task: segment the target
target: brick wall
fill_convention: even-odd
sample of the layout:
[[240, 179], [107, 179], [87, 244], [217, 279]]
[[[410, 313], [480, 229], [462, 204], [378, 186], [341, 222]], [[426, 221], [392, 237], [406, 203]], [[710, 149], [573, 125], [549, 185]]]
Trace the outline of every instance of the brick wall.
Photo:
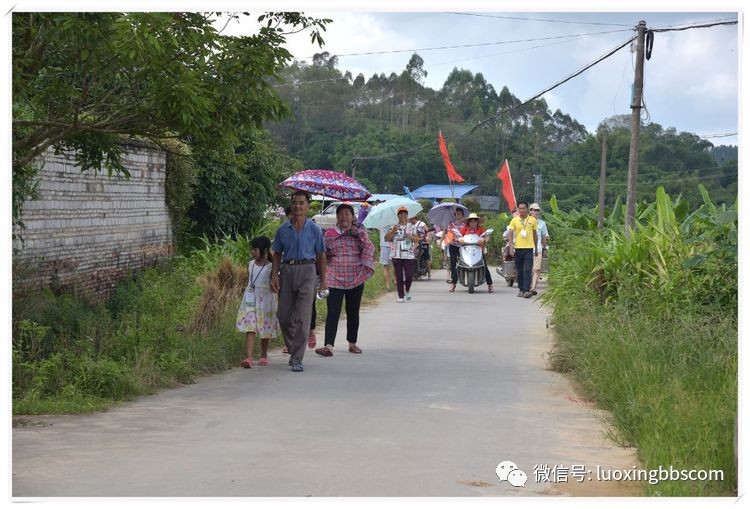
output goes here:
[[133, 271], [155, 264], [159, 259], [171, 255], [173, 246], [171, 224], [165, 200], [166, 152], [144, 143], [132, 142], [123, 146], [123, 163], [130, 173], [130, 178], [89, 170], [82, 174], [72, 153], [56, 155], [50, 150], [41, 157], [45, 164], [39, 175], [38, 198], [24, 202], [21, 217], [27, 228], [22, 232], [25, 244], [14, 240], [14, 290], [50, 287], [54, 289], [74, 290], [98, 296], [107, 296], [118, 281]]

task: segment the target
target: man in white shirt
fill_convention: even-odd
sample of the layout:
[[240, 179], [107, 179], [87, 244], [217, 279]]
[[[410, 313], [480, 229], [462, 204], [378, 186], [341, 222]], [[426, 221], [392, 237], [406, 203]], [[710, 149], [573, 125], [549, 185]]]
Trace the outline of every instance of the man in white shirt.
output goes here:
[[549, 237], [548, 229], [545, 222], [540, 218], [541, 210], [538, 203], [532, 203], [530, 207], [531, 214], [537, 221], [537, 252], [534, 258], [533, 264], [531, 289], [530, 290], [533, 295], [537, 295], [536, 286], [540, 275], [541, 269], [542, 259], [547, 257], [547, 248]]

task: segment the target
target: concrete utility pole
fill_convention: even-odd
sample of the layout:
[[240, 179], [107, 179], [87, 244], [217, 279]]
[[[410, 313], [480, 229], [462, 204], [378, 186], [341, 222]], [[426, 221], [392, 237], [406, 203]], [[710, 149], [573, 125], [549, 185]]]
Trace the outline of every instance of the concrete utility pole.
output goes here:
[[532, 175], [535, 177], [535, 183], [534, 202], [538, 203], [541, 207], [542, 195], [542, 177], [541, 173]]
[[598, 229], [602, 229], [604, 224], [605, 189], [606, 171], [607, 147], [607, 129], [605, 127], [601, 129], [602, 142], [601, 155], [600, 182], [599, 185], [599, 206]]
[[640, 20], [637, 28], [636, 63], [634, 86], [634, 91], [631, 106], [632, 111], [631, 120], [631, 139], [629, 157], [628, 178], [625, 225], [625, 235], [626, 239], [630, 239], [630, 231], [633, 227], [635, 218], [636, 196], [638, 161], [638, 151], [640, 120], [642, 104], [643, 82], [644, 58], [644, 41], [646, 29], [646, 21]]

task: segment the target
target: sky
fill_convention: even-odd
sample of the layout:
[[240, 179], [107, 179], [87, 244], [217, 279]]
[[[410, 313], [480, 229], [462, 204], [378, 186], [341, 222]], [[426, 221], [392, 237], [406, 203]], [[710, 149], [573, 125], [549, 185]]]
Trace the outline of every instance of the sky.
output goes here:
[[[296, 59], [310, 62], [313, 54], [323, 51], [338, 56], [338, 69], [370, 78], [375, 73], [402, 73], [415, 49], [423, 59], [427, 76], [423, 84], [438, 91], [454, 67], [480, 73], [499, 93], [505, 85], [513, 95], [522, 100], [528, 99], [598, 59], [635, 35], [634, 28], [642, 19], [650, 29], [739, 19], [737, 10], [688, 12], [594, 12], [590, 11], [560, 12], [549, 9], [530, 12], [492, 10], [461, 10], [456, 6], [443, 12], [376, 12], [364, 10], [305, 10], [306, 15], [333, 19], [324, 34], [325, 44], [322, 49], [311, 44], [307, 33], [289, 36], [287, 47]], [[715, 144], [737, 144], [739, 84], [738, 24], [680, 31], [655, 33], [651, 58], [645, 63], [644, 80], [645, 120], [700, 135]], [[630, 115], [631, 86], [634, 79], [635, 54], [627, 46], [597, 65], [543, 96], [552, 112], [559, 108], [593, 132], [601, 121], [613, 115]], [[254, 28], [254, 16], [241, 23], [230, 23], [223, 33], [232, 34], [246, 33]], [[467, 46], [462, 48], [436, 49], [446, 46]]]

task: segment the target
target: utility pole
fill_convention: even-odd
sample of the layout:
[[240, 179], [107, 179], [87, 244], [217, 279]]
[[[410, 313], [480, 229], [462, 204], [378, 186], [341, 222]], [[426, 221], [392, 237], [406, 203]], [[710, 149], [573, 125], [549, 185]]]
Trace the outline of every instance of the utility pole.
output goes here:
[[638, 161], [638, 155], [639, 133], [642, 103], [644, 63], [644, 41], [646, 29], [646, 21], [640, 20], [637, 28], [636, 61], [634, 88], [631, 106], [632, 111], [631, 120], [631, 139], [629, 157], [625, 228], [625, 238], [630, 239], [630, 231], [633, 227], [635, 219], [636, 196]]
[[535, 181], [534, 202], [535, 202], [541, 205], [542, 197], [542, 177], [541, 173], [532, 175], [535, 177]]
[[603, 229], [604, 222], [605, 190], [606, 170], [607, 148], [607, 129], [605, 125], [601, 130], [602, 141], [601, 156], [600, 178], [599, 189], [599, 206], [598, 229]]

